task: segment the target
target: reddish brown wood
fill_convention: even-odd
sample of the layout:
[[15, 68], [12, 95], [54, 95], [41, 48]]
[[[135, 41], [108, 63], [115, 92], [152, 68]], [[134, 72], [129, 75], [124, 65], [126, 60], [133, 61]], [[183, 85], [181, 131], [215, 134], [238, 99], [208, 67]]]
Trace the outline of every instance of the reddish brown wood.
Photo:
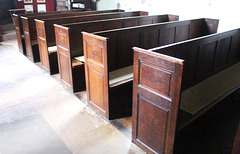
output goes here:
[[[28, 37], [25, 38], [25, 34], [24, 36], [25, 39], [30, 39], [27, 41], [29, 42], [35, 41], [37, 40], [37, 36], [36, 27], [34, 19], [44, 19], [57, 18], [62, 17], [60, 18], [65, 18], [70, 17], [68, 18], [74, 17], [76, 18], [81, 16], [93, 14], [97, 14], [113, 12], [117, 12], [120, 10], [108, 10], [104, 11], [77, 11], [65, 13], [52, 14], [46, 15], [48, 14], [41, 15], [23, 16], [21, 16], [21, 18], [23, 29], [23, 33], [29, 33], [29, 37]], [[26, 51], [27, 55], [32, 56], [30, 55], [34, 56], [29, 58], [35, 61], [34, 62], [40, 61], [39, 60], [38, 43], [36, 43], [36, 51], [35, 49], [34, 51], [35, 47], [26, 47]], [[35, 52], [36, 54], [36, 55], [34, 54]], [[32, 52], [31, 54], [29, 53]], [[72, 22], [74, 22], [73, 20]]]
[[[167, 103], [172, 101], [174, 105], [179, 105], [181, 93], [184, 90], [197, 84], [211, 76], [240, 61], [240, 29], [230, 31], [201, 37], [169, 45], [146, 50], [137, 48], [134, 48], [135, 52], [134, 64], [133, 113], [133, 141], [144, 149], [150, 152], [163, 153], [172, 153], [173, 149], [173, 143], [177, 119], [182, 123], [178, 123], [177, 129], [181, 129], [207, 111], [224, 98], [236, 90], [239, 89], [240, 85], [226, 92], [221, 96], [217, 98], [198, 112], [190, 116], [191, 115], [186, 116], [187, 121], [179, 118], [184, 118], [184, 116], [177, 117], [178, 108], [167, 110], [172, 104]], [[176, 58], [180, 58], [184, 60], [183, 68], [179, 68], [169, 69], [172, 63], [178, 64]], [[166, 132], [168, 127], [175, 128], [170, 133]], [[173, 72], [177, 71], [183, 69], [183, 74], [179, 73], [175, 74]], [[169, 114], [161, 114], [162, 110], [169, 111]], [[167, 141], [171, 141], [169, 147], [165, 147]], [[179, 82], [170, 81], [169, 78], [173, 78]], [[172, 117], [166, 118], [171, 115], [172, 111], [174, 113]], [[171, 95], [171, 90], [174, 90], [174, 95]], [[176, 92], [173, 88], [179, 88]], [[173, 84], [175, 85], [172, 87], [167, 86]], [[158, 58], [162, 56], [162, 60]], [[150, 135], [152, 139], [148, 139]], [[236, 138], [234, 142], [238, 142]], [[172, 138], [169, 140], [166, 138]], [[169, 120], [172, 121], [170, 124]]]
[[174, 59], [170, 57], [143, 50], [138, 48], [134, 48], [134, 71], [133, 94], [133, 123], [132, 136], [133, 142], [141, 147], [146, 150], [155, 153], [173, 153], [174, 135], [175, 133], [177, 116], [180, 97], [181, 84], [181, 80], [183, 68], [183, 61], [179, 59]]
[[[55, 74], [59, 72], [58, 71], [57, 66], [58, 66], [57, 61], [53, 66], [49, 65], [51, 59], [48, 58], [50, 57], [44, 58], [47, 56], [51, 56], [48, 51], [48, 47], [51, 46], [56, 46], [56, 43], [54, 29], [54, 25], [52, 24], [64, 24], [68, 23], [79, 22], [95, 20], [117, 18], [122, 17], [126, 17], [137, 16], [141, 15], [146, 12], [136, 11], [135, 12], [131, 12], [113, 13], [102, 14], [92, 15], [71, 17], [61, 18], [54, 18], [43, 20], [36, 20], [36, 25], [37, 31], [44, 31], [42, 32], [46, 35], [38, 36], [38, 40], [42, 42], [40, 45], [42, 46], [40, 48], [39, 46], [40, 53], [41, 59], [41, 63], [46, 70], [51, 74]], [[56, 68], [57, 69], [52, 69], [52, 68]], [[73, 34], [74, 36], [75, 38], [75, 34]], [[58, 30], [58, 28], [55, 29]]]
[[[137, 46], [151, 48], [156, 46], [163, 45], [176, 42], [179, 40], [189, 39], [193, 37], [202, 36], [209, 34], [215, 33], [215, 31], [208, 32], [206, 28], [206, 19], [196, 19], [194, 20], [179, 21], [174, 22], [162, 23], [121, 29], [111, 30], [107, 31], [95, 32], [91, 34], [84, 32], [83, 35], [83, 41], [86, 46], [90, 44], [96, 46], [102, 46], [100, 40], [105, 39], [107, 40], [107, 50], [102, 50], [100, 53], [106, 52], [103, 55], [107, 56], [107, 63], [102, 66], [105, 70], [108, 73], [115, 70], [127, 67], [133, 64], [133, 56], [132, 47]], [[122, 92], [127, 90], [127, 87], [131, 89], [132, 80], [127, 80], [120, 84], [112, 86], [106, 84], [105, 80], [101, 84], [108, 89], [108, 95], [103, 95], [104, 98], [108, 97], [109, 102], [104, 102], [100, 105], [98, 105], [100, 111], [108, 111], [109, 115], [103, 114], [106, 118], [112, 119], [132, 114], [130, 113], [125, 113], [127, 107], [132, 105], [131, 96], [127, 97]], [[86, 79], [88, 77], [86, 84], [91, 84], [93, 77], [89, 78], [88, 73], [88, 68], [95, 69], [96, 65], [89, 66], [85, 66]], [[91, 47], [84, 47], [84, 53], [90, 53], [96, 51]], [[93, 95], [90, 88], [87, 88], [87, 95]], [[101, 108], [104, 104], [108, 104], [109, 108]], [[103, 78], [108, 80], [107, 74], [105, 73], [100, 75], [106, 76]], [[94, 104], [94, 100], [89, 99], [89, 103]], [[218, 20], [211, 20], [218, 24]], [[196, 32], [192, 30], [197, 29], [195, 26], [199, 28]], [[92, 73], [91, 76], [98, 75]], [[186, 33], [189, 35], [186, 39]], [[85, 40], [84, 39], [85, 34], [87, 36]], [[180, 32], [182, 31], [187, 31], [184, 33]], [[98, 45], [94, 43], [98, 41]], [[114, 108], [114, 106], [118, 106], [118, 108]], [[102, 79], [97, 82], [103, 81]], [[126, 97], [126, 100], [122, 99]], [[96, 104], [100, 104], [97, 101]], [[121, 115], [119, 112], [121, 109]], [[124, 102], [122, 104], [119, 102]]]
[[[56, 43], [58, 47], [62, 50], [66, 50], [68, 51], [63, 53], [65, 54], [59, 53], [59, 62], [62, 62], [62, 64], [59, 63], [59, 70], [61, 79], [65, 86], [67, 82], [68, 88], [73, 88], [73, 91], [76, 92], [79, 90], [84, 89], [85, 85], [85, 83], [81, 85], [72, 85], [72, 83], [74, 76], [70, 74], [67, 73], [71, 73], [72, 65], [65, 65], [65, 63], [68, 63], [72, 61], [71, 59], [74, 57], [83, 55], [82, 35], [81, 33], [82, 31], [89, 32], [93, 32], [114, 29], [119, 28], [123, 28], [131, 26], [136, 26], [148, 24], [158, 23], [170, 21], [169, 18], [170, 16], [172, 20], [177, 20], [179, 16], [171, 15], [158, 15], [156, 16], [145, 16], [131, 17], [112, 19], [84, 22], [76, 23], [60, 25], [55, 25], [56, 39]], [[47, 67], [48, 67], [48, 65], [44, 65], [43, 62], [49, 63], [49, 59], [46, 58], [42, 60], [42, 64]], [[55, 41], [53, 40], [48, 40], [48, 43], [51, 44]], [[75, 77], [77, 82], [78, 81], [80, 77]], [[80, 76], [84, 79], [84, 73]], [[42, 23], [37, 21], [37, 25]], [[50, 32], [50, 31], [46, 32], [49, 36]], [[41, 35], [38, 40], [42, 39]], [[68, 39], [64, 41], [61, 41], [65, 39]], [[66, 43], [70, 43], [67, 46]], [[48, 54], [47, 50], [46, 52], [45, 50], [46, 54]], [[68, 79], [72, 78], [72, 80]], [[57, 62], [56, 64], [53, 65], [57, 65]], [[135, 24], [130, 24], [133, 23]], [[67, 37], [69, 38], [64, 38]]]
[[[71, 13], [69, 14], [76, 12], [84, 11], [84, 10], [78, 9], [76, 10], [59, 11], [48, 12], [40, 13], [21, 14], [13, 14], [15, 24], [15, 28], [18, 42], [19, 50], [21, 52], [25, 54], [26, 54], [25, 44], [24, 39], [24, 38], [20, 36], [24, 36], [23, 31], [21, 19], [20, 17], [22, 16], [26, 17], [31, 16], [46, 16], [56, 14], [64, 14]], [[114, 13], [114, 11], [119, 12], [124, 12], [124, 10], [120, 10], [116, 9], [118, 10], [112, 10]], [[85, 11], [86, 12], [82, 14], [84, 14], [93, 12], [97, 12], [95, 11]], [[20, 30], [20, 34], [19, 32]]]

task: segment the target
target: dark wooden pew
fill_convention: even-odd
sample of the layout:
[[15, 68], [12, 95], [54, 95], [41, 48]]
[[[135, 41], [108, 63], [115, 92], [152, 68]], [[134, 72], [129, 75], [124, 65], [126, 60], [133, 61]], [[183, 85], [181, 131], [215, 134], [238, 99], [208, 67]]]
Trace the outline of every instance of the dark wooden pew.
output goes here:
[[89, 106], [90, 105], [108, 119], [112, 119], [131, 115], [132, 99], [132, 72], [133, 56], [132, 47], [137, 46], [148, 48], [168, 44], [202, 36], [217, 32], [218, 20], [210, 19], [197, 19], [193, 20], [179, 21], [136, 27], [114, 30], [92, 33], [94, 34], [83, 32], [83, 39], [85, 63], [86, 86]]
[[[93, 15], [90, 15], [78, 17], [64, 18], [58, 19], [60, 18], [56, 18], [41, 20], [36, 19], [36, 25], [38, 37], [39, 45], [39, 50], [41, 61], [43, 68], [51, 74], [55, 74], [59, 72], [58, 68], [57, 57], [57, 49], [54, 30], [54, 24], [62, 24], [78, 22], [83, 22], [87, 21], [98, 20], [116, 18], [126, 17], [148, 15], [148, 13], [147, 12], [139, 11], [135, 11], [133, 12], [110, 13]], [[51, 59], [53, 60], [48, 60]]]
[[[29, 24], [30, 23], [28, 19], [24, 17], [21, 17], [22, 19], [24, 34], [29, 34], [31, 35], [26, 35], [25, 38], [26, 52], [29, 59], [33, 59], [34, 62], [36, 62], [40, 61], [39, 52], [38, 48], [36, 50], [32, 49], [35, 47], [31, 44], [33, 44], [36, 42], [36, 46], [38, 47], [37, 38], [37, 36], [36, 27], [32, 28], [33, 29], [27, 27], [30, 27]], [[56, 22], [57, 23], [72, 23], [82, 21], [83, 17], [85, 17], [85, 20], [94, 20], [94, 16], [96, 16], [96, 18], [100, 17], [100, 15], [105, 15], [105, 18], [113, 18], [118, 16], [118, 14], [121, 14], [123, 16], [137, 16], [141, 14], [140, 11], [136, 11], [134, 12], [126, 12], [106, 13], [102, 13], [87, 15], [82, 15], [65, 17], [57, 18], [58, 17], [47, 19], [45, 19], [44, 22], [47, 21], [53, 21], [53, 23], [48, 22], [46, 23], [52, 23], [49, 25], [54, 25], [52, 24]], [[37, 17], [38, 20], [44, 20], [41, 18], [45, 18], [46, 17], [39, 18], [41, 17]], [[54, 30], [53, 26], [50, 26], [51, 29]], [[27, 43], [27, 42], [29, 42], [28, 46]], [[35, 24], [34, 20], [33, 23]], [[31, 43], [30, 45], [30, 41]], [[25, 25], [27, 26], [24, 26]]]
[[[73, 18], [76, 20], [75, 18], [77, 18], [81, 16], [97, 14], [108, 13], [118, 13], [120, 12], [115, 12], [112, 10], [109, 10], [105, 11], [93, 11], [87, 12], [89, 11], [75, 12], [63, 14], [56, 14], [50, 15], [36, 16], [38, 17], [33, 16], [25, 17], [21, 16], [21, 18], [23, 29], [24, 36], [26, 49], [26, 54], [29, 59], [35, 62], [37, 62], [40, 60], [38, 48], [37, 36], [36, 31], [36, 27], [34, 19], [49, 19], [54, 18], [63, 19], [67, 20], [68, 19]], [[73, 19], [72, 22], [75, 22]]]
[[[83, 49], [82, 40], [82, 36], [81, 31], [89, 32], [93, 32], [113, 29], [130, 27], [133, 26], [137, 26], [149, 24], [165, 22], [174, 21], [178, 20], [179, 17], [174, 15], [156, 15], [154, 16], [143, 16], [122, 18], [94, 21], [77, 23], [61, 25], [55, 25], [56, 38], [56, 42], [58, 49], [59, 68], [61, 81], [65, 86], [75, 92], [81, 91], [81, 90], [85, 89], [85, 81]], [[47, 63], [45, 67], [49, 67], [50, 73], [52, 74], [52, 68], [57, 68], [50, 65], [58, 65], [52, 62], [54, 58], [52, 56], [53, 53], [47, 50], [48, 46], [45, 46], [46, 49], [41, 51], [41, 55], [43, 51], [45, 51], [46, 59], [41, 59], [42, 64]], [[51, 40], [47, 40], [48, 44], [49, 44], [53, 44], [55, 40], [52, 40], [52, 43]], [[60, 41], [63, 35], [66, 41]], [[76, 59], [83, 59], [80, 61]], [[50, 32], [45, 32], [48, 33]]]
[[[88, 14], [92, 14], [99, 11], [90, 11], [75, 10], [71, 10], [69, 11], [58, 11], [50, 12], [40, 13], [22, 14], [13, 14], [14, 21], [15, 23], [15, 27], [17, 38], [19, 49], [19, 51], [23, 53], [24, 54], [26, 54], [26, 52], [24, 38], [23, 29], [21, 20], [21, 16], [27, 17], [32, 16], [48, 16], [56, 14], [63, 16], [65, 16], [62, 14], [71, 14], [69, 15], [64, 15], [67, 16], [74, 15], [75, 13], [80, 14], [84, 14], [82, 15]], [[121, 10], [117, 9], [115, 10], [110, 10], [100, 11], [100, 12], [100, 13], [109, 12], [124, 12], [124, 10]]]
[[176, 130], [181, 130], [193, 121], [230, 94], [240, 88], [240, 29], [236, 29], [230, 31], [201, 37], [181, 42], [147, 50], [134, 47], [134, 62], [133, 101], [133, 120], [132, 141], [147, 151], [155, 153], [173, 153], [174, 138]]

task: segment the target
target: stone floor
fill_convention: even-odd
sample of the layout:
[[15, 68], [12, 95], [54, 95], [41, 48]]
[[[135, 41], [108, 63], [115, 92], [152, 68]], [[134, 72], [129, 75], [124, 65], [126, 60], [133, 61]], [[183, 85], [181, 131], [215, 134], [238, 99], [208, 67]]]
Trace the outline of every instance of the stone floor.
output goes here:
[[82, 102], [78, 97], [67, 90], [59, 83], [56, 76], [52, 77], [38, 66], [30, 61], [16, 49], [17, 45], [16, 40], [9, 40], [0, 43], [0, 124], [0, 154], [31, 153], [98, 153], [117, 153], [121, 154], [128, 153], [146, 153], [130, 141], [130, 138], [122, 133], [108, 122], [103, 119]]

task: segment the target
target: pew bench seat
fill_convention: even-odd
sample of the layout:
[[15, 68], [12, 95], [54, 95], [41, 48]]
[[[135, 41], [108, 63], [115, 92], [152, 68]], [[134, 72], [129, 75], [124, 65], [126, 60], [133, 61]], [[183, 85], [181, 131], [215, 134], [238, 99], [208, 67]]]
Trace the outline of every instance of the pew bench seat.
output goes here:
[[120, 83], [122, 84], [126, 82], [132, 81], [133, 79], [133, 65], [119, 69], [109, 72], [109, 86], [112, 87], [116, 86]]
[[[230, 93], [234, 91], [240, 87], [240, 62], [238, 62], [230, 67], [210, 77], [194, 86], [183, 91], [181, 95], [180, 109], [189, 115], [189, 118], [185, 118], [184, 120], [178, 123], [178, 127], [181, 129], [189, 123], [196, 118], [202, 113], [207, 110], [224, 98]], [[190, 117], [191, 114], [191, 119]]]
[[72, 62], [72, 67], [75, 68], [84, 64], [84, 63], [76, 59], [73, 59]]
[[83, 65], [85, 61], [84, 56], [77, 56], [79, 57], [74, 57], [72, 61], [72, 67], [75, 68], [79, 66], [82, 66]]
[[75, 57], [73, 58], [83, 63], [85, 62], [84, 56], [77, 56], [79, 57]]
[[50, 46], [52, 47], [48, 47], [48, 52], [51, 53], [57, 52], [57, 46]]

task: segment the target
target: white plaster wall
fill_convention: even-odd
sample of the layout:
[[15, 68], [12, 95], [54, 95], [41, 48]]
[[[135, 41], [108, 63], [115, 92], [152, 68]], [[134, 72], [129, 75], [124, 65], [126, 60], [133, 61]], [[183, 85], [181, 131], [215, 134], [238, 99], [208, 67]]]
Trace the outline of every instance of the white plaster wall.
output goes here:
[[139, 10], [144, 11], [148, 11], [150, 15], [161, 14], [172, 14], [179, 15], [181, 20], [185, 20], [204, 17], [209, 18], [213, 18], [220, 19], [219, 27], [218, 32], [229, 30], [235, 28], [240, 28], [240, 19], [238, 15], [240, 15], [239, 10], [240, 0], [184, 0], [97, 0], [97, 10], [114, 9], [123, 9], [127, 11], [137, 11]]

